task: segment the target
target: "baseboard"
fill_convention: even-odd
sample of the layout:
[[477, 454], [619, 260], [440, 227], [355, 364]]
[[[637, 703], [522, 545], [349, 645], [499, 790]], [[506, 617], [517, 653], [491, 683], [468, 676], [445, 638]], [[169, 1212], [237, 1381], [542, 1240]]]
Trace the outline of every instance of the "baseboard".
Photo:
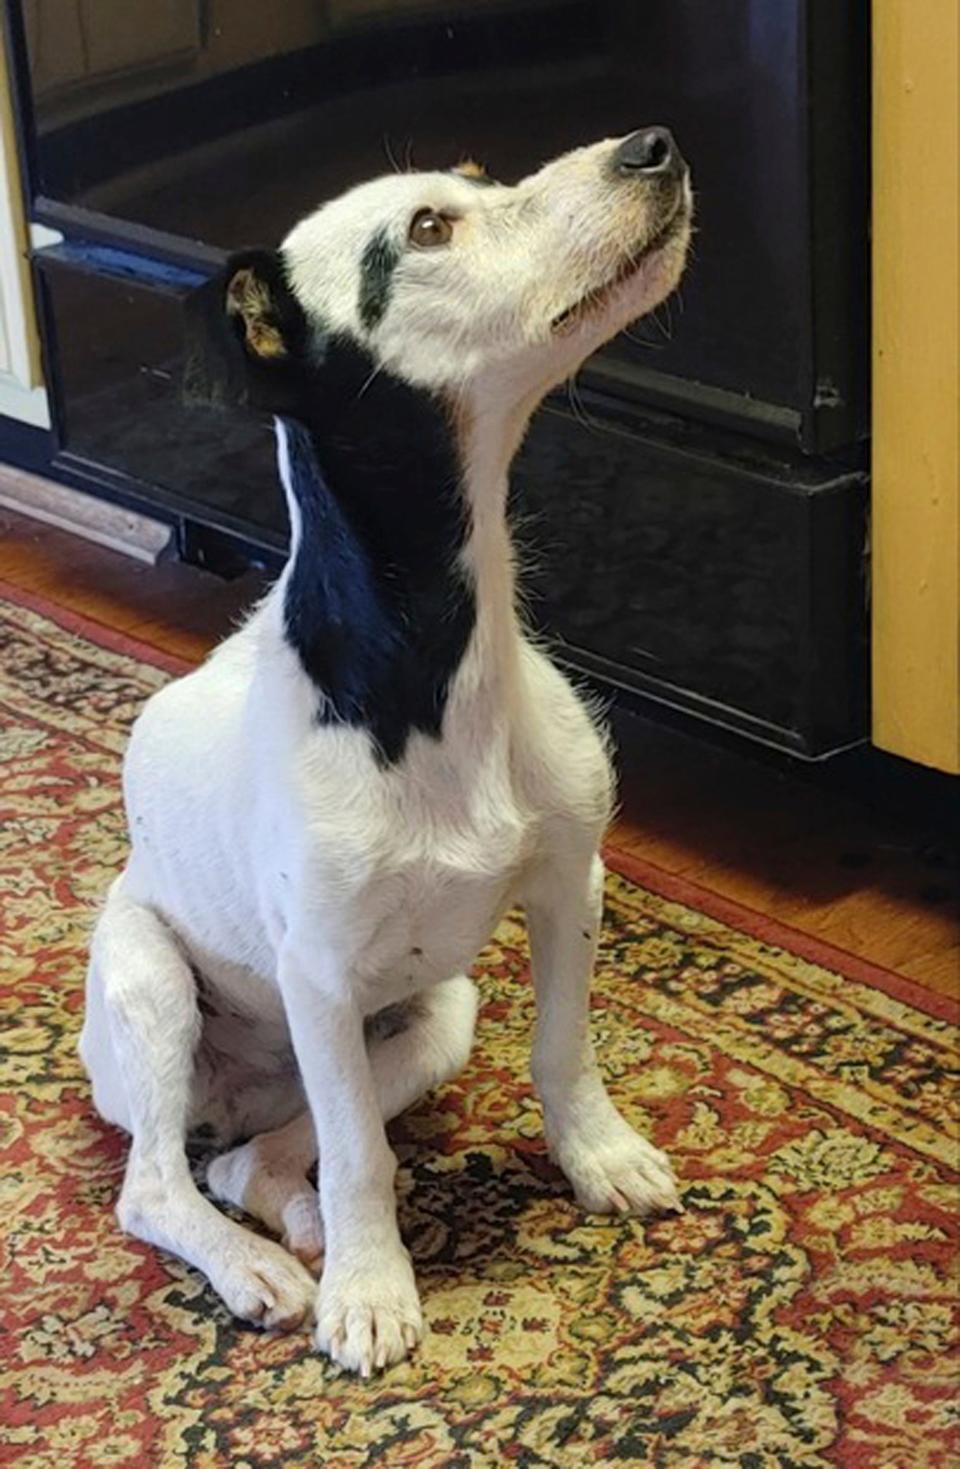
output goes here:
[[43, 523], [50, 524], [88, 540], [120, 552], [149, 565], [154, 565], [173, 551], [174, 531], [170, 525], [10, 465], [0, 465], [0, 505]]

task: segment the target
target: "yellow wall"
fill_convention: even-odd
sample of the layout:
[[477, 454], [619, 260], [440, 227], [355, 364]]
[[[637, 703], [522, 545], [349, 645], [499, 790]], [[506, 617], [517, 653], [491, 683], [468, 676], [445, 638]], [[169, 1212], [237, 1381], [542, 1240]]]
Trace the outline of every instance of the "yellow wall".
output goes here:
[[957, 0], [873, 0], [874, 59], [873, 568], [873, 739], [881, 748], [951, 773], [960, 771], [960, 383], [958, 271], [958, 193], [960, 189], [958, 146], [958, 56], [960, 49]]

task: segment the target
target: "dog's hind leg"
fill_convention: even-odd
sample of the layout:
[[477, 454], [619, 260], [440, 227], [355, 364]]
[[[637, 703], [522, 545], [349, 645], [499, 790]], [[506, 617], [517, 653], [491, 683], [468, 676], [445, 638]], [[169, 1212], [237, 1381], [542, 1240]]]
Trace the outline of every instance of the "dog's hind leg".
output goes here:
[[214, 1196], [243, 1210], [266, 1225], [269, 1230], [282, 1238], [284, 1246], [314, 1272], [319, 1271], [323, 1250], [323, 1238], [316, 1191], [306, 1176], [318, 1157], [312, 1117], [305, 1110], [284, 1126], [258, 1135], [212, 1160], [207, 1170], [207, 1183]]
[[[477, 1006], [477, 992], [472, 982], [462, 974], [442, 983], [403, 1006], [391, 1007], [371, 1021], [368, 1037], [371, 1067], [384, 1121], [397, 1116], [434, 1087], [456, 1076], [466, 1063], [471, 1049]], [[317, 1158], [315, 1134], [309, 1112], [304, 1112], [285, 1126], [259, 1135], [211, 1162], [207, 1180], [213, 1195], [246, 1211], [283, 1239], [284, 1244], [312, 1270], [319, 1270], [324, 1243], [316, 1191], [305, 1177]]]
[[301, 1264], [274, 1242], [260, 1239], [225, 1216], [199, 1193], [190, 1173], [184, 1146], [191, 1105], [195, 1051], [201, 1028], [194, 977], [173, 933], [152, 910], [127, 898], [119, 880], [111, 891], [93, 938], [87, 1014], [80, 1050], [93, 1082], [95, 1103], [109, 1119], [131, 1132], [132, 1143], [116, 1215], [124, 1231], [177, 1255], [204, 1273], [233, 1314], [266, 1325], [292, 1329], [309, 1313], [316, 1287]]

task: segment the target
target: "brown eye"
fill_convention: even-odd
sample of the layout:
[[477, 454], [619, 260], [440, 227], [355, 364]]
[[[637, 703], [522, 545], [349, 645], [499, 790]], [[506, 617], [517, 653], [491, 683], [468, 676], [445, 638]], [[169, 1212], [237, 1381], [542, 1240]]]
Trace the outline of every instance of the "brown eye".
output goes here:
[[453, 223], [448, 217], [427, 208], [417, 212], [411, 223], [409, 231], [409, 241], [420, 248], [429, 248], [447, 244], [452, 237]]

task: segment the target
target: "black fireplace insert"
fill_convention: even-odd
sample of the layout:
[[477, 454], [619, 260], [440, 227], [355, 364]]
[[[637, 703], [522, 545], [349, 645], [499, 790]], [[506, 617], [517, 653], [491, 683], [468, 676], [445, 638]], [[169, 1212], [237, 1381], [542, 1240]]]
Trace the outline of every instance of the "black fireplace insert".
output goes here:
[[233, 247], [276, 243], [297, 217], [354, 181], [393, 168], [449, 166], [470, 155], [507, 180], [571, 146], [652, 123], [670, 124], [693, 168], [699, 221], [693, 261], [678, 296], [587, 364], [574, 391], [558, 393], [537, 419], [516, 471], [516, 497], [537, 552], [531, 608], [565, 660], [626, 699], [675, 709], [806, 756], [819, 757], [862, 738], [866, 711], [864, 575], [868, 353], [869, 4], [864, 0], [306, 0], [271, 7], [258, 0], [99, 0], [96, 6], [8, 1], [6, 14], [29, 218], [47, 229], [34, 253], [53, 426], [49, 434], [0, 422], [0, 453], [69, 483], [172, 521], [180, 554], [227, 572], [251, 560], [278, 564], [287, 538], [269, 424], [227, 420], [184, 405], [179, 390], [183, 304]]

